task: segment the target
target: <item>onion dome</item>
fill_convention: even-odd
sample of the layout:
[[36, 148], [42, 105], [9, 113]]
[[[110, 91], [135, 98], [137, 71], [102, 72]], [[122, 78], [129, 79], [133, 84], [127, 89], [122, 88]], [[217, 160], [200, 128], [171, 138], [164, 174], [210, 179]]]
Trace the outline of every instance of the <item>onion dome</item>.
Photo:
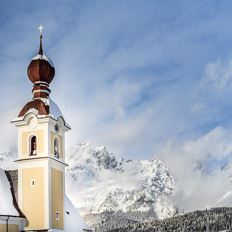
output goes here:
[[38, 54], [33, 58], [32, 59], [28, 67], [27, 72], [29, 78], [32, 82], [34, 85], [33, 90], [32, 90], [34, 98], [40, 98], [38, 97], [46, 98], [49, 96], [50, 92], [49, 85], [53, 79], [55, 74], [55, 70], [54, 66], [52, 62], [48, 57], [44, 55], [43, 51], [42, 42], [42, 31], [43, 27], [41, 26], [39, 27], [40, 33], [40, 45]]
[[42, 33], [40, 36], [40, 46], [38, 54], [32, 59], [28, 67], [27, 71], [29, 79], [33, 82], [31, 83], [40, 82], [45, 82], [48, 84], [50, 84], [54, 77], [55, 73], [55, 71], [53, 63], [43, 54], [42, 41]]
[[32, 88], [33, 97], [30, 101], [26, 103], [19, 113], [16, 119], [11, 122], [14, 122], [26, 120], [26, 116], [31, 113], [35, 114], [37, 118], [45, 118], [47, 117], [52, 118], [57, 121], [62, 119], [66, 128], [70, 130], [70, 127], [65, 120], [57, 104], [51, 100], [49, 96], [50, 92], [49, 85], [53, 79], [55, 74], [54, 64], [44, 55], [42, 45], [42, 31], [43, 27], [39, 25], [40, 35], [40, 46], [39, 50], [38, 55], [33, 58], [30, 63], [28, 67], [28, 75], [33, 84], [33, 90]]

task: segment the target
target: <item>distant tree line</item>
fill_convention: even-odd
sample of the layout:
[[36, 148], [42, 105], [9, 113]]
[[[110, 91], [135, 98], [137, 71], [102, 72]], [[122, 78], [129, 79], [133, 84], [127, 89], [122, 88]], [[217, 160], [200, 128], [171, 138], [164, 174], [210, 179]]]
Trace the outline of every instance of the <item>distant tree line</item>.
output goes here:
[[[99, 215], [95, 215], [95, 231], [98, 232], [148, 232], [207, 232], [232, 231], [232, 208], [222, 207], [218, 208], [213, 208], [209, 210], [199, 210], [188, 213], [182, 215], [176, 216], [162, 220], [145, 220], [146, 212], [138, 212], [133, 215], [131, 213], [126, 213], [120, 212], [116, 213], [110, 212]], [[143, 221], [140, 220], [143, 219]]]

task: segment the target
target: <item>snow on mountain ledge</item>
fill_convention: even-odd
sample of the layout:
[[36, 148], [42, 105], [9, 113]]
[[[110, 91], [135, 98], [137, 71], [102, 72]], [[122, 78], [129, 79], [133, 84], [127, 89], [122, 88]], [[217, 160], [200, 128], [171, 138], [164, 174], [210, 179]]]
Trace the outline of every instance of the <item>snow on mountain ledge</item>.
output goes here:
[[16, 147], [12, 147], [6, 152], [0, 153], [0, 168], [6, 170], [14, 170], [18, 168], [17, 164], [15, 163], [17, 162], [13, 162], [17, 159], [17, 149]]
[[169, 202], [168, 197], [173, 192], [174, 186], [174, 182], [167, 169], [162, 162], [156, 159], [151, 161], [145, 160], [140, 161], [124, 160], [117, 160], [113, 154], [108, 152], [105, 147], [94, 148], [88, 143], [83, 143], [71, 149], [67, 153], [69, 166], [67, 170], [68, 181], [67, 188], [75, 202], [77, 207], [82, 215], [105, 212], [109, 211], [116, 212], [153, 212], [152, 217], [165, 218], [175, 214], [175, 207]]

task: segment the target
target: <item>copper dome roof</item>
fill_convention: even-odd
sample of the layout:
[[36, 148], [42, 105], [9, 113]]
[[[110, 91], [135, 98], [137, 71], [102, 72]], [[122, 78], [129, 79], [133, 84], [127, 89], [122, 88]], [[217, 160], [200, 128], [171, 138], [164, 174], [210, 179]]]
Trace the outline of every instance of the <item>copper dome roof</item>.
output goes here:
[[38, 55], [32, 59], [28, 67], [27, 72], [29, 78], [33, 83], [38, 82], [45, 82], [49, 84], [50, 84], [53, 79], [55, 74], [55, 70], [54, 67], [47, 57], [44, 55]]

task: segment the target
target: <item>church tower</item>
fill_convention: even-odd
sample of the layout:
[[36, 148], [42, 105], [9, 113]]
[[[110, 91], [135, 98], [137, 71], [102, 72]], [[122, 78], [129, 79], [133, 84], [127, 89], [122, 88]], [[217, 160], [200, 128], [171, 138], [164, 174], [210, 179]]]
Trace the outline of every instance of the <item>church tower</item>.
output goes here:
[[44, 54], [42, 44], [42, 26], [40, 26], [40, 45], [38, 54], [31, 60], [27, 70], [28, 76], [33, 85], [32, 91], [33, 97], [22, 109], [16, 119], [11, 121], [18, 128], [18, 158], [16, 161], [18, 165], [18, 202], [20, 208], [28, 220], [28, 225], [24, 230], [31, 231], [53, 231], [64, 231], [64, 206], [65, 184], [65, 168], [67, 165], [65, 162], [65, 132], [71, 129], [67, 123], [58, 107], [51, 99], [49, 85], [52, 81], [55, 75], [55, 69], [53, 64], [49, 58]]

